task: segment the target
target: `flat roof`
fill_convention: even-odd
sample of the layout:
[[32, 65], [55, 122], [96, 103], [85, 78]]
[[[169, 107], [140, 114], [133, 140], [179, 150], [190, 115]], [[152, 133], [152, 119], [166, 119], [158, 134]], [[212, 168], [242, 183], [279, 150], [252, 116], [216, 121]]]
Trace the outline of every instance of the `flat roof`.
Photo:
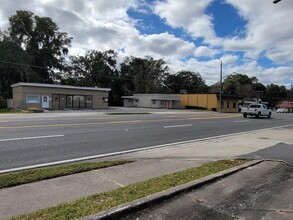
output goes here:
[[99, 91], [106, 91], [108, 92], [112, 90], [109, 88], [90, 87], [82, 87], [76, 86], [64, 85], [52, 84], [36, 83], [32, 83], [20, 82], [11, 85], [12, 88], [20, 86], [38, 87], [45, 88], [51, 88], [68, 89], [84, 90]]
[[123, 99], [137, 99], [137, 100], [141, 97], [147, 97], [151, 99], [152, 100], [164, 100], [171, 101], [169, 100], [175, 101], [179, 101], [181, 100], [179, 96], [172, 94], [135, 94], [132, 96], [122, 96]]
[[182, 100], [178, 97], [179, 98], [173, 97], [174, 98], [170, 97], [157, 97], [153, 98], [149, 98], [152, 100], [159, 100], [174, 101], [180, 101]]

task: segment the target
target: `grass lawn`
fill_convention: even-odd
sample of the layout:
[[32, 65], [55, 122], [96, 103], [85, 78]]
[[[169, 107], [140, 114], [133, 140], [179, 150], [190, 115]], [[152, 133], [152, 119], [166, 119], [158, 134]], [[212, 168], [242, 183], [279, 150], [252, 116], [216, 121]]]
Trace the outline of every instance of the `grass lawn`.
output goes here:
[[117, 165], [120, 165], [132, 162], [132, 161], [120, 160], [122, 161], [107, 161], [99, 162], [81, 163], [73, 164], [43, 168], [29, 170], [4, 174], [0, 174], [0, 189], [19, 185], [38, 181], [43, 180], [50, 179], [67, 175], [84, 172], [97, 169], [104, 168]]
[[15, 110], [7, 108], [3, 108], [1, 109], [0, 110], [0, 114], [9, 113], [31, 113], [34, 111], [30, 110]]
[[12, 219], [19, 220], [31, 220], [36, 219], [40, 220], [49, 219], [59, 220], [76, 219], [100, 212], [107, 209], [115, 207], [122, 204], [127, 203], [170, 188], [181, 185], [200, 178], [246, 163], [248, 160], [223, 160], [203, 165], [199, 167], [187, 169], [183, 171], [165, 175], [145, 181], [126, 186], [110, 192], [100, 193], [68, 203], [66, 203], [46, 209], [41, 210], [17, 217]]

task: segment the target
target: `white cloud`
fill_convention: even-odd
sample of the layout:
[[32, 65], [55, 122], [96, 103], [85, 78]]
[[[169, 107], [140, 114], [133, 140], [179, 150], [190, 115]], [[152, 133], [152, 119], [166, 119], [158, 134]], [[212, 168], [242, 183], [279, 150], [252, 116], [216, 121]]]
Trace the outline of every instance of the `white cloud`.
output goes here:
[[235, 62], [239, 59], [239, 56], [235, 55], [223, 55], [221, 58], [222, 61], [225, 66], [231, 65], [235, 66]]
[[146, 56], [152, 56], [155, 58], [159, 58], [173, 56], [179, 58], [183, 56], [188, 56], [188, 55], [193, 53], [195, 49], [195, 45], [193, 43], [187, 42], [175, 37], [174, 36], [167, 33], [162, 33], [160, 34], [154, 34], [146, 36], [140, 36], [138, 37], [139, 41], [137, 45], [130, 46], [130, 50], [133, 50], [129, 54], [133, 53], [139, 56], [139, 54]]
[[[243, 38], [235, 37], [231, 39], [226, 39], [223, 43], [225, 50], [237, 50], [246, 52], [246, 56], [252, 58], [257, 59], [263, 51], [267, 56], [275, 62], [281, 62], [292, 61], [292, 56], [289, 51], [292, 51], [293, 47], [292, 40], [293, 31], [291, 18], [293, 11], [293, 1], [283, 1], [277, 4], [272, 4], [272, 1], [262, 0], [255, 1], [237, 0], [227, 0], [225, 1], [231, 4], [237, 9], [239, 14], [244, 17], [247, 21], [245, 37]], [[284, 54], [286, 55], [279, 55]]]
[[[213, 26], [214, 18], [206, 14], [206, 9], [214, 0], [172, 0], [156, 1], [151, 9], [156, 14], [169, 26], [175, 28], [182, 28], [187, 36], [193, 38], [204, 37], [204, 45], [197, 45], [174, 35], [164, 29], [153, 29], [154, 33], [147, 35], [141, 34], [136, 27], [140, 24], [146, 27], [153, 25], [142, 23], [129, 16], [127, 12], [131, 9], [142, 12], [148, 17], [150, 3], [145, 0], [101, 0], [97, 1], [91, 0], [87, 1], [79, 0], [39, 0], [33, 1], [13, 0], [1, 0], [0, 19], [0, 26], [2, 30], [7, 28], [8, 18], [18, 10], [29, 10], [40, 16], [49, 16], [57, 23], [61, 31], [67, 32], [74, 38], [70, 51], [71, 55], [82, 54], [89, 49], [103, 50], [112, 49], [119, 51], [119, 59], [122, 60], [124, 56], [134, 55], [140, 57], [151, 56], [157, 59], [162, 58], [167, 62], [172, 72], [183, 70], [188, 70], [200, 73], [209, 85], [218, 81], [220, 64], [218, 58], [222, 58], [224, 74], [230, 74], [236, 72], [258, 77], [260, 81], [265, 84], [271, 83], [286, 84], [293, 81], [292, 73], [293, 49], [293, 31], [291, 19], [293, 12], [293, 1], [285, 0], [276, 5], [267, 0], [250, 1], [244, 0], [224, 0], [236, 8], [238, 12], [247, 22], [243, 35], [224, 38], [217, 37]], [[264, 56], [283, 66], [266, 68], [259, 65], [257, 61], [260, 55]], [[244, 52], [244, 57], [234, 51]]]
[[211, 57], [211, 58], [215, 56], [217, 54], [221, 52], [217, 49], [210, 48], [206, 46], [200, 46], [196, 48], [195, 55], [197, 57]]
[[195, 38], [200, 37], [204, 37], [208, 39], [212, 39], [215, 38], [215, 33], [213, 29], [212, 18], [208, 15], [205, 14], [205, 10], [212, 0], [187, 0], [183, 1], [173, 0], [169, 0], [165, 1], [157, 1], [154, 7], [154, 12], [158, 15], [174, 28], [184, 28], [188, 32]]

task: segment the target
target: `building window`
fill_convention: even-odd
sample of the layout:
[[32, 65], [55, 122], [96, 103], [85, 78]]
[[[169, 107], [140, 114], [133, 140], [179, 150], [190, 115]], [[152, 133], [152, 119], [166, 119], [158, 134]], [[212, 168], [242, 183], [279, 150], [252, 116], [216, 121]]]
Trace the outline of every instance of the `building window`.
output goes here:
[[156, 100], [152, 100], [152, 104], [156, 105], [154, 104], [156, 104]]
[[221, 108], [224, 108], [224, 101], [221, 101]]
[[234, 100], [233, 104], [233, 108], [236, 108], [236, 102]]
[[165, 103], [165, 101], [163, 100], [161, 100], [161, 105], [164, 105]]
[[231, 107], [230, 106], [230, 102], [228, 100], [227, 102], [227, 108]]
[[74, 95], [73, 98], [73, 108], [79, 108], [80, 107], [79, 102], [79, 96], [78, 95]]
[[92, 108], [93, 106], [93, 96], [86, 96], [86, 108]]
[[26, 98], [26, 103], [31, 103], [32, 104], [36, 103], [40, 103], [40, 96], [38, 95], [27, 95]]

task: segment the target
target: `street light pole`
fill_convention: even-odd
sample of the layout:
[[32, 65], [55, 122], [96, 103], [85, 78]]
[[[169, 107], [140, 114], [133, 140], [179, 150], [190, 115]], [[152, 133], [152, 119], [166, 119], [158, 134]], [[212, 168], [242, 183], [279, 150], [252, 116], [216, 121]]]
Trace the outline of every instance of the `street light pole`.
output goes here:
[[291, 92], [291, 96], [290, 109], [291, 107], [290, 112], [293, 113], [292, 100], [293, 96], [292, 92], [293, 94], [293, 90], [292, 83], [291, 84], [291, 90], [290, 88]]
[[220, 104], [219, 108], [219, 112], [222, 113], [222, 61], [220, 58], [220, 84], [219, 99]]

